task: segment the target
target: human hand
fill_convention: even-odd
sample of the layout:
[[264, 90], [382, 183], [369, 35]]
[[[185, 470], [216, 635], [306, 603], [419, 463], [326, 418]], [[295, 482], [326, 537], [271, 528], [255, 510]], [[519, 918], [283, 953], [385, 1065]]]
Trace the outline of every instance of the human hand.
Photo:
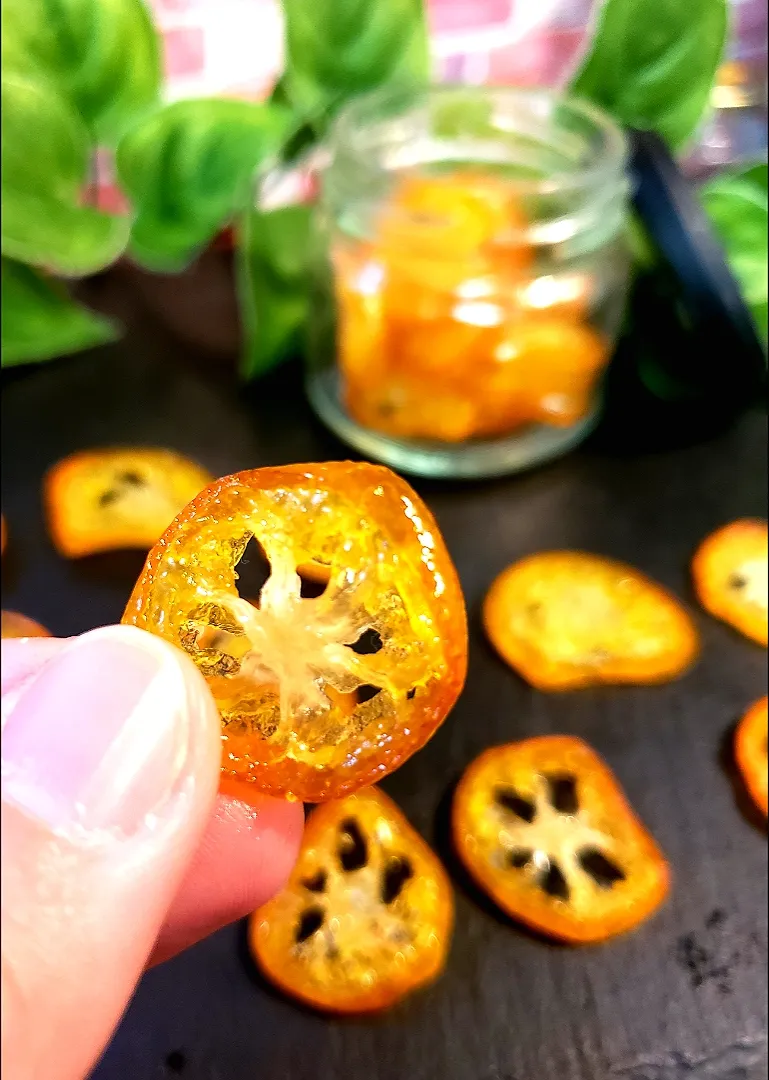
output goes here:
[[202, 676], [182, 653], [160, 639], [131, 627], [114, 625], [75, 638], [2, 641], [2, 1071], [7, 1080], [81, 1080], [98, 1060], [146, 965], [167, 958], [221, 926], [252, 911], [282, 886], [297, 855], [303, 823], [303, 806], [246, 791], [247, 800], [218, 792], [221, 749], [219, 714]]

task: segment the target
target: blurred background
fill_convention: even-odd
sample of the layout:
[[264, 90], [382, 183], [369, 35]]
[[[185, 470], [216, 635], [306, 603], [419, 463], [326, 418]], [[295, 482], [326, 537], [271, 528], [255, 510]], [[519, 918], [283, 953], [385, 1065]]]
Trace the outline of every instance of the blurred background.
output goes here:
[[[483, 84], [564, 87], [577, 68], [591, 34], [593, 16], [601, 0], [427, 0], [436, 77], [444, 81]], [[163, 41], [167, 100], [215, 94], [232, 95], [258, 101], [268, 95], [283, 66], [283, 37], [281, 11], [277, 0], [150, 0]], [[721, 166], [754, 157], [766, 147], [767, 83], [767, 6], [760, 0], [730, 0], [732, 25], [727, 54], [713, 93], [713, 113], [703, 124], [697, 147], [690, 152], [691, 172], [702, 176]]]
[[[428, 0], [436, 77], [449, 82], [529, 86], [564, 86], [575, 71], [592, 29], [592, 19], [599, 0]], [[168, 99], [218, 93], [261, 99], [269, 92], [283, 65], [281, 11], [275, 0], [152, 0], [152, 7], [164, 39]], [[760, 0], [730, 0], [732, 28], [727, 55], [714, 92], [713, 105], [719, 115], [707, 121], [701, 134], [703, 166], [717, 166], [752, 154], [765, 143], [767, 32], [767, 8]]]

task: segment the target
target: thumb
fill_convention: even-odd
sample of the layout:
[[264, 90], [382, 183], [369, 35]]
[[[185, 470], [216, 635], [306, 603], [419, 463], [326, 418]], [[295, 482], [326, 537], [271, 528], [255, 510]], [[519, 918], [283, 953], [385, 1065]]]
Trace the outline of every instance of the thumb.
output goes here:
[[113, 626], [47, 646], [42, 666], [31, 672], [24, 641], [3, 641], [2, 844], [2, 1073], [11, 1080], [81, 1080], [93, 1066], [119, 1020], [145, 964], [164, 917], [210, 815], [216, 792], [221, 754], [217, 711], [202, 677], [181, 652], [135, 627]]

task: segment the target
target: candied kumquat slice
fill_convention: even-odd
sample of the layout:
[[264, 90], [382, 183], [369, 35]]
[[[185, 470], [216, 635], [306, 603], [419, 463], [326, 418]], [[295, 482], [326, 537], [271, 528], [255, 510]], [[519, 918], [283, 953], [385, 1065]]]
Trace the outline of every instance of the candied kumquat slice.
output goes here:
[[627, 565], [589, 554], [569, 550], [533, 554], [503, 571], [493, 583], [484, 603], [483, 618], [487, 635], [501, 656], [534, 686], [544, 690], [562, 690], [604, 683], [656, 683], [676, 677], [692, 663], [698, 651], [698, 638], [691, 619], [679, 603], [661, 587]]
[[766, 521], [743, 519], [727, 525], [710, 535], [701, 545], [694, 556], [692, 568], [695, 588], [700, 601], [708, 612], [760, 644], [767, 645], [769, 624], [769, 583], [768, 579], [769, 547]]
[[0, 635], [3, 639], [12, 638], [39, 637], [51, 637], [49, 631], [36, 621], [18, 612], [2, 610], [2, 626]]
[[508, 186], [487, 177], [456, 171], [442, 175], [404, 174], [399, 178], [379, 220], [376, 236], [379, 245], [399, 251], [411, 247], [424, 254], [451, 259], [475, 256], [477, 252], [510, 227], [511, 201]]
[[508, 185], [501, 180], [478, 173], [459, 170], [442, 175], [405, 174], [399, 179], [376, 227], [375, 242], [386, 260], [393, 283], [427, 284], [440, 290], [455, 290], [464, 282], [497, 272], [500, 264], [508, 275], [521, 273], [531, 262], [531, 246], [523, 236], [526, 224]]
[[584, 416], [590, 407], [594, 385], [608, 359], [608, 351], [602, 338], [589, 327], [559, 319], [537, 319], [512, 319], [494, 354], [495, 366], [487, 381], [481, 385], [497, 408], [503, 408], [532, 422], [538, 422], [555, 426], [571, 426]]
[[413, 311], [408, 318], [389, 318], [387, 328], [387, 346], [393, 371], [408, 376], [431, 380], [436, 390], [447, 386], [460, 387], [468, 397], [477, 398], [484, 394], [484, 369], [492, 364], [501, 339], [501, 327], [507, 313], [495, 299], [469, 302], [449, 298], [444, 301], [441, 314], [431, 319], [420, 319]]
[[471, 437], [476, 427], [476, 403], [463, 392], [429, 385], [427, 380], [404, 375], [392, 375], [373, 384], [359, 385], [349, 381], [345, 393], [345, 402], [350, 415], [363, 426], [402, 438], [414, 438], [447, 442], [461, 442]]
[[44, 482], [44, 496], [50, 533], [55, 547], [64, 556], [74, 558], [119, 549], [148, 549], [156, 542], [174, 518], [212, 478], [208, 472], [183, 456], [168, 450], [137, 447], [82, 451], [62, 460], [49, 471]]
[[[246, 778], [266, 792], [316, 802], [339, 798], [389, 773], [427, 741], [451, 709], [465, 681], [467, 634], [463, 599], [454, 568], [432, 515], [411, 488], [388, 469], [364, 463], [333, 462], [319, 465], [293, 465], [242, 472], [212, 483], [179, 516], [150, 553], [122, 620], [169, 639], [187, 652], [206, 678], [222, 715], [223, 772]], [[237, 568], [255, 542], [269, 564], [269, 574], [258, 595], [239, 596]], [[309, 565], [310, 590], [301, 573]]]
[[450, 941], [453, 921], [453, 898], [450, 884], [438, 859], [389, 798], [375, 788], [370, 788], [315, 809], [309, 817], [298, 861], [284, 890], [251, 916], [249, 931], [250, 948], [259, 967], [281, 990], [320, 1010], [341, 1013], [361, 1013], [385, 1009], [417, 988], [433, 981], [443, 968]]
[[752, 799], [765, 816], [769, 813], [769, 785], [768, 772], [769, 768], [768, 745], [768, 700], [766, 696], [753, 705], [746, 713], [738, 726], [735, 741], [735, 754], [738, 766]]
[[492, 748], [481, 754], [464, 773], [454, 795], [452, 819], [453, 836], [458, 853], [472, 875], [503, 911], [540, 932], [574, 944], [597, 942], [633, 928], [651, 915], [668, 894], [670, 874], [665, 859], [628, 804], [614, 776], [597, 754], [578, 737], [546, 736]]

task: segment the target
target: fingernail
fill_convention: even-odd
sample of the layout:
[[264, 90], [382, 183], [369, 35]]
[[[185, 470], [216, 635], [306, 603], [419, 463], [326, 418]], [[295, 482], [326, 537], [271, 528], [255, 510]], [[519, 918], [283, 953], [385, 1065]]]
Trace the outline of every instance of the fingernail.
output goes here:
[[136, 832], [174, 791], [184, 773], [189, 741], [188, 694], [183, 670], [169, 645], [137, 629], [120, 626], [93, 631], [78, 638], [55, 654], [21, 695], [6, 722], [2, 742], [2, 796], [55, 829], [76, 825], [89, 830], [118, 829], [127, 835]]

